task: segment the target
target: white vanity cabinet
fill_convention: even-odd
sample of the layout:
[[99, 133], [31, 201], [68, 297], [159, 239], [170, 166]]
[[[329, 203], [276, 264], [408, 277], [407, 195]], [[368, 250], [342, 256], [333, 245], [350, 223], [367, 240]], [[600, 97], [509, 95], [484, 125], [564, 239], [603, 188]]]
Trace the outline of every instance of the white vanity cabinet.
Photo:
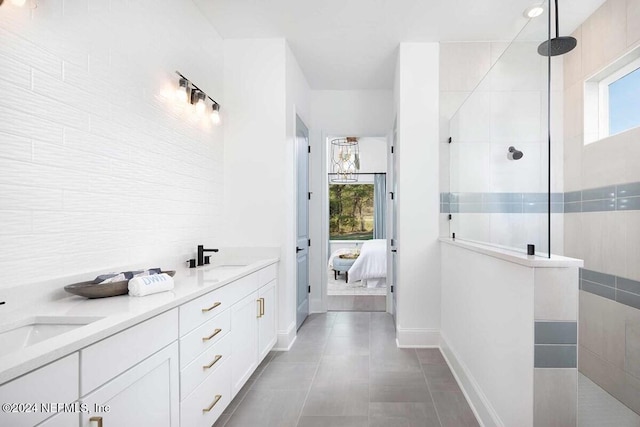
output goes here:
[[102, 422], [102, 427], [138, 427], [143, 426], [166, 427], [179, 427], [178, 343], [174, 342], [151, 356], [82, 399], [90, 412], [81, 414], [81, 427], [94, 427], [89, 420], [95, 417], [100, 418]]
[[[0, 386], [0, 404], [21, 404], [25, 405], [53, 403], [72, 403], [77, 401], [79, 396], [78, 385], [79, 380], [78, 371], [78, 353], [74, 353]], [[23, 427], [31, 427], [55, 414], [41, 407], [37, 406], [23, 409], [15, 408], [15, 412], [0, 411], [0, 426]]]
[[93, 427], [89, 420], [93, 417], [101, 418], [103, 427], [135, 427], [140, 426], [179, 427], [179, 378], [178, 335], [178, 309], [173, 309], [116, 334], [85, 348], [80, 351], [80, 371], [82, 402], [87, 405], [88, 412], [81, 414], [81, 427]]
[[127, 328], [0, 386], [0, 402], [77, 403], [84, 411], [63, 413], [0, 413], [0, 426], [25, 427], [37, 426], [48, 427], [136, 427], [143, 426], [166, 427], [211, 427], [275, 344], [276, 338], [277, 263], [258, 270], [187, 302]]

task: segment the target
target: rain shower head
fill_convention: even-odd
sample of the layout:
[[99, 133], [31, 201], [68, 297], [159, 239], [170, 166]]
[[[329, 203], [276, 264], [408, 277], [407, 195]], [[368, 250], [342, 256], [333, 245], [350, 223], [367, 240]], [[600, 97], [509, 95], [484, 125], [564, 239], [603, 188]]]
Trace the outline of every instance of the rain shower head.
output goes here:
[[521, 159], [524, 155], [522, 151], [517, 150], [514, 146], [510, 146], [508, 150], [507, 158], [510, 160], [517, 160]]
[[555, 31], [556, 37], [545, 41], [538, 46], [538, 53], [543, 56], [552, 57], [566, 54], [572, 50], [577, 46], [577, 41], [574, 37], [566, 36], [559, 36], [558, 0], [555, 0]]
[[566, 36], [561, 37], [557, 37], [546, 41], [539, 45], [538, 49], [538, 53], [543, 56], [556, 56], [563, 55], [569, 52], [574, 49], [577, 45], [577, 41], [574, 37]]

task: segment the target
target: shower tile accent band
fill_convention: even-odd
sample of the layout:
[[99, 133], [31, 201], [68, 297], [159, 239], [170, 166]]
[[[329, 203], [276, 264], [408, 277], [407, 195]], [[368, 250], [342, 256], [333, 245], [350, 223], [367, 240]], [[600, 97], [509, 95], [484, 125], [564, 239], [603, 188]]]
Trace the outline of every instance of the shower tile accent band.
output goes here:
[[[441, 213], [547, 213], [547, 193], [441, 193], [440, 200]], [[551, 197], [552, 207], [552, 213], [571, 213], [640, 210], [640, 182], [635, 182], [603, 187], [593, 188], [563, 193], [552, 193]]]
[[534, 368], [577, 368], [577, 322], [573, 321], [560, 322], [550, 321], [535, 321]]
[[580, 289], [586, 292], [592, 293], [634, 308], [640, 309], [640, 282], [618, 276], [607, 274], [585, 269], [580, 269]]

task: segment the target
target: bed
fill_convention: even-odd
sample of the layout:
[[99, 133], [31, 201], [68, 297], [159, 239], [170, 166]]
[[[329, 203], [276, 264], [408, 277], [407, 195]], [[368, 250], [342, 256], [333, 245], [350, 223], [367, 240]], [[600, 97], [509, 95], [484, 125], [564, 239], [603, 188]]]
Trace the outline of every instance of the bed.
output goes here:
[[374, 239], [364, 242], [361, 248], [360, 255], [348, 271], [348, 283], [353, 283], [362, 280], [365, 287], [369, 288], [386, 287], [387, 261], [386, 255], [387, 253], [387, 243], [386, 239]]

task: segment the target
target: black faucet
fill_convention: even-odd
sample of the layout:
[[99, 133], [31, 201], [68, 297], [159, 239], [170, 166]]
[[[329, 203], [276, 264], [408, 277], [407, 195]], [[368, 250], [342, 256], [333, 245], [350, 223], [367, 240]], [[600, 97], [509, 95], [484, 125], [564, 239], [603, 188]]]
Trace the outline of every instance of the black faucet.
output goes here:
[[197, 266], [201, 266], [205, 265], [205, 260], [204, 253], [207, 252], [217, 252], [220, 250], [216, 249], [205, 249], [203, 245], [198, 245], [197, 250], [198, 251], [197, 258]]

